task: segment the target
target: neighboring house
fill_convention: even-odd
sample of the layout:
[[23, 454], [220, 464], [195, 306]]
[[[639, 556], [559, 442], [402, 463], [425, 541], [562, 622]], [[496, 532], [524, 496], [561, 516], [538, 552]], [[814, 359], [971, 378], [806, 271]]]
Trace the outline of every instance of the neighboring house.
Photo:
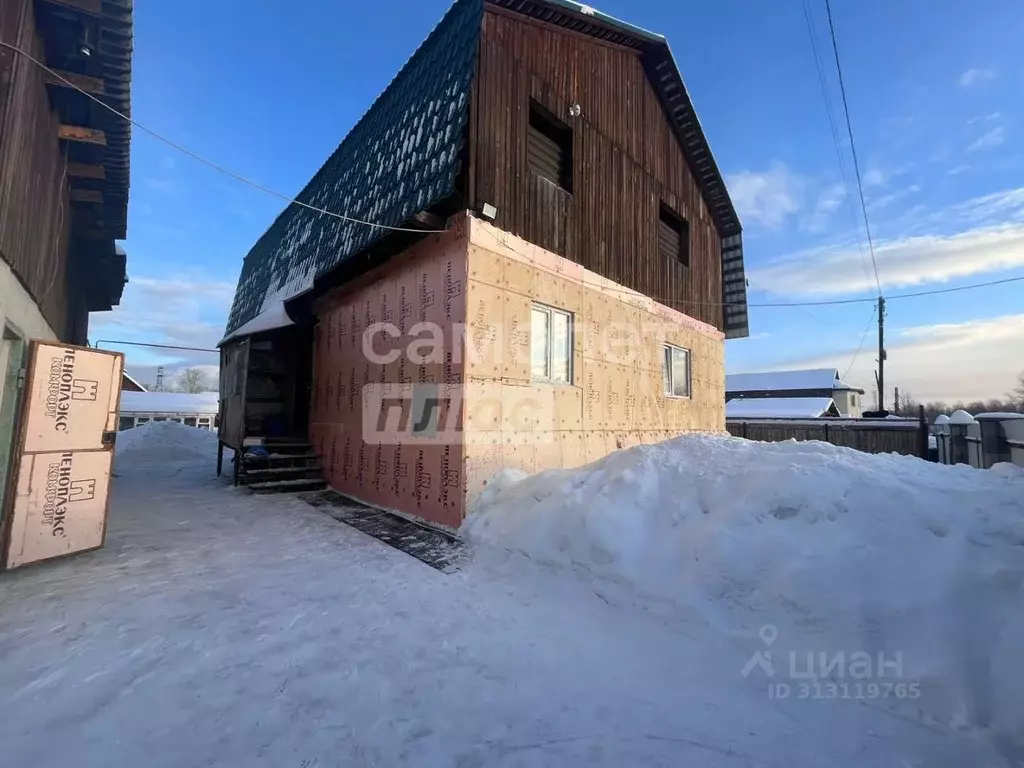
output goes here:
[[[853, 387], [840, 379], [837, 368], [792, 370], [742, 374], [731, 374], [726, 376], [726, 396], [727, 408], [738, 400], [783, 398], [788, 401], [806, 398], [810, 400], [801, 407], [806, 412], [814, 411], [822, 398], [828, 398], [834, 401], [838, 414], [844, 417], [861, 418], [864, 390]], [[790, 402], [787, 407], [794, 408], [795, 404]], [[760, 410], [767, 410], [763, 403]]]
[[[49, 2], [42, 0], [0, 0], [0, 40], [25, 54], [0, 45], [0, 332], [0, 488], [7, 484], [4, 475], [20, 406], [22, 373], [29, 339], [86, 344], [89, 312], [109, 310], [119, 303], [126, 280], [126, 256], [114, 243], [126, 237], [130, 126], [67, 85], [68, 80], [123, 113], [130, 113], [130, 83], [132, 52], [132, 0]], [[60, 73], [60, 78], [44, 71], [27, 55]]]
[[138, 380], [133, 377], [126, 371], [124, 371], [122, 377], [122, 392], [126, 391], [139, 392], [145, 392], [148, 390]]
[[[328, 483], [344, 493], [438, 523], [457, 526], [488, 480], [502, 467], [531, 471], [579, 465], [626, 446], [657, 441], [690, 430], [724, 432], [724, 338], [748, 335], [741, 226], [665, 39], [566, 0], [459, 0], [298, 197], [308, 205], [404, 230], [390, 231], [323, 215], [293, 203], [278, 217], [245, 258], [222, 348], [220, 440], [232, 448], [269, 438], [308, 439], [320, 456]], [[409, 343], [430, 330], [443, 347], [438, 354], [410, 355]]]
[[218, 426], [219, 395], [215, 391], [195, 394], [122, 390], [121, 397], [118, 430], [125, 430], [149, 422], [172, 421], [199, 428], [212, 429]]

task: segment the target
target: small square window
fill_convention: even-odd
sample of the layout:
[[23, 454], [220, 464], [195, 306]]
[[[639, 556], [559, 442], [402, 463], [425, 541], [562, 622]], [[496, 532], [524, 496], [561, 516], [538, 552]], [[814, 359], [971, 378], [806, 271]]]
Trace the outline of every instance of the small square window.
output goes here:
[[558, 309], [539, 304], [534, 304], [531, 313], [531, 376], [536, 381], [545, 381], [553, 383], [568, 384], [572, 382], [572, 314]]
[[529, 170], [555, 184], [568, 192], [572, 192], [572, 130], [535, 102], [531, 101], [529, 115], [529, 129], [527, 145], [527, 163]]
[[119, 419], [118, 430], [121, 431], [133, 428], [135, 425], [135, 416], [120, 416]]
[[689, 397], [691, 393], [690, 351], [685, 349], [665, 344], [663, 358], [663, 391], [666, 396], [675, 397]]
[[658, 228], [658, 241], [659, 253], [663, 258], [674, 260], [686, 266], [690, 266], [690, 234], [688, 221], [662, 202], [660, 209]]
[[184, 417], [184, 425], [193, 427], [197, 426], [197, 421], [196, 417]]

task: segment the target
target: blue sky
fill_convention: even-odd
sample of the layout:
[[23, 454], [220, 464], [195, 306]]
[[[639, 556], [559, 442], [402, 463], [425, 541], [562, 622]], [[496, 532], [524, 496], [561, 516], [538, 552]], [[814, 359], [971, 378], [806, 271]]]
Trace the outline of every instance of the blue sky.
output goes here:
[[[888, 294], [948, 287], [1024, 275], [1024, 103], [1020, 98], [1024, 58], [1014, 31], [1024, 28], [1024, 5], [1014, 0], [991, 0], [971, 8], [952, 0], [833, 0], [833, 10], [883, 290]], [[667, 0], [606, 0], [598, 9], [667, 36], [744, 225], [751, 304], [840, 299], [874, 295], [859, 209], [822, 0], [807, 0], [835, 117], [849, 186], [844, 186], [801, 1], [731, 0], [681, 5]], [[290, 196], [298, 192], [443, 15], [448, 0], [363, 4], [183, 0], [177, 3], [139, 3], [136, 9], [133, 118], [211, 160]], [[110, 338], [210, 347], [220, 338], [242, 258], [285, 203], [223, 176], [136, 129], [133, 138], [128, 250], [130, 279], [120, 309], [92, 316], [91, 340]], [[886, 379], [923, 399], [985, 399], [1005, 394], [1024, 365], [1024, 283], [889, 302], [889, 362]], [[810, 365], [834, 366], [865, 390], [872, 386], [874, 326], [854, 359], [873, 309], [866, 304], [805, 308], [751, 308], [751, 338], [726, 344], [730, 372]], [[151, 380], [152, 365], [215, 362], [215, 355], [168, 357], [126, 346], [129, 367]]]

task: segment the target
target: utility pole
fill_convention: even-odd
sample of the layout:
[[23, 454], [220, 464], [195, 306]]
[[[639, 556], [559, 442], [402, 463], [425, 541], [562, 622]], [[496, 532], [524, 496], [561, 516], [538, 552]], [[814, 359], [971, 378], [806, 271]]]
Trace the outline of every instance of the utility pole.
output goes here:
[[164, 367], [160, 365], [157, 369], [155, 391], [163, 391]]
[[886, 352], [884, 346], [885, 299], [880, 295], [878, 299], [878, 367], [877, 380], [879, 401], [878, 406], [878, 410], [884, 410], [884, 394], [885, 390], [884, 373], [884, 366], [886, 358]]

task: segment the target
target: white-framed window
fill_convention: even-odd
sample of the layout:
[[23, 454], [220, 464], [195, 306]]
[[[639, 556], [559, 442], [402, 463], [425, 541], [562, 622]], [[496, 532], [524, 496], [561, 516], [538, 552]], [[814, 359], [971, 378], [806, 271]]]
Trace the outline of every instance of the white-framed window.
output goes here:
[[666, 396], [673, 397], [690, 397], [691, 390], [690, 350], [666, 344], [663, 350], [663, 391]]
[[533, 380], [562, 384], [572, 384], [572, 349], [573, 317], [571, 313], [545, 305], [533, 303], [531, 313], [531, 376]]

